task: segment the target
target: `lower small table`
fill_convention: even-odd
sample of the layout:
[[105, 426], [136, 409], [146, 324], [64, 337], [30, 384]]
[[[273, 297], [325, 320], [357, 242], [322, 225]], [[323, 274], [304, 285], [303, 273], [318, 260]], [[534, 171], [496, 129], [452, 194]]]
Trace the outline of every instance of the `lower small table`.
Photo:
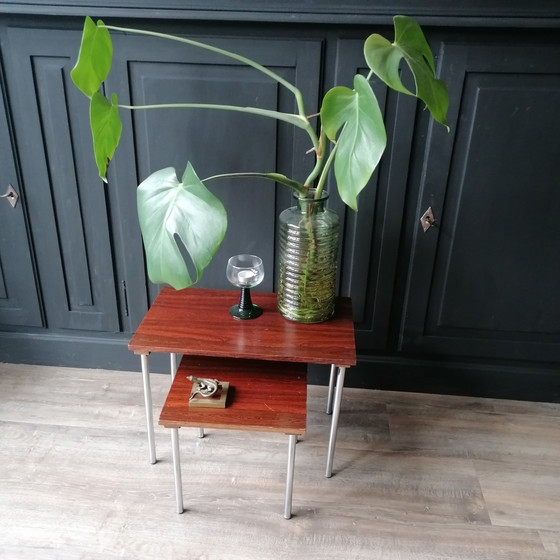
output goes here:
[[[296, 440], [298, 435], [304, 435], [306, 426], [307, 376], [305, 364], [292, 364], [283, 362], [194, 356], [185, 356], [180, 364], [161, 412], [159, 424], [171, 429], [177, 512], [184, 512], [178, 430], [182, 427], [213, 428], [234, 430], [279, 432], [289, 436], [284, 516], [288, 520], [291, 516]], [[216, 378], [230, 383], [226, 408], [202, 408], [189, 406], [192, 384], [186, 377], [190, 376]]]

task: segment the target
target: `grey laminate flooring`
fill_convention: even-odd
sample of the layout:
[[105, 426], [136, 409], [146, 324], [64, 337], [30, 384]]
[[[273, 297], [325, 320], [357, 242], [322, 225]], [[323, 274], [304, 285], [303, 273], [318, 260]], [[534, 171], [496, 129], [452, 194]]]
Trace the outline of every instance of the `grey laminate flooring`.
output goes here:
[[[274, 434], [207, 430], [207, 438], [197, 439], [195, 430], [180, 430], [186, 512], [179, 516], [175, 511], [169, 431], [156, 426], [158, 464], [149, 465], [140, 375], [135, 373], [0, 364], [0, 559], [260, 559], [505, 560], [545, 560], [560, 559], [560, 405], [345, 389], [332, 479], [324, 477], [329, 418], [323, 413], [326, 387], [309, 387], [307, 434], [297, 446], [293, 515], [289, 522], [282, 517], [287, 438]], [[169, 383], [168, 375], [151, 375], [156, 420]]]

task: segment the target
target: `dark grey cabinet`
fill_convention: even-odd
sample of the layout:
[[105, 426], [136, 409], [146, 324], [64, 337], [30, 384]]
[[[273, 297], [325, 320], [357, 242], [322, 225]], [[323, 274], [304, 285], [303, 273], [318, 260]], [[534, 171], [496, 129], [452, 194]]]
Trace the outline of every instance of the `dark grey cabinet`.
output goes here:
[[[399, 12], [417, 16], [428, 34], [441, 74], [451, 89], [450, 132], [432, 123], [419, 103], [374, 84], [387, 123], [388, 147], [379, 167], [360, 197], [358, 213], [345, 208], [331, 184], [329, 204], [341, 214], [342, 227], [339, 275], [339, 293], [353, 297], [359, 364], [348, 373], [350, 384], [380, 388], [469, 393], [560, 400], [560, 258], [560, 176], [557, 134], [560, 124], [560, 13], [544, 1], [526, 2], [513, 13], [509, 3], [457, 6], [436, 2], [401, 2]], [[372, 30], [391, 35], [391, 6], [358, 1], [344, 6], [317, 3], [293, 10], [286, 2], [269, 2], [228, 12], [226, 0], [209, 8], [200, 3], [163, 0], [154, 19], [151, 3], [140, 1], [131, 18], [125, 5], [112, 0], [101, 14], [70, 0], [60, 3], [56, 23], [42, 2], [0, 3], [0, 44], [3, 69], [0, 114], [0, 192], [11, 182], [22, 196], [16, 210], [0, 198], [0, 360], [131, 369], [139, 366], [125, 345], [159, 289], [148, 282], [136, 212], [136, 186], [154, 170], [172, 165], [180, 176], [189, 160], [201, 177], [236, 171], [277, 171], [304, 177], [312, 164], [304, 134], [265, 118], [207, 110], [123, 112], [123, 137], [105, 185], [96, 177], [85, 100], [68, 78], [78, 49], [83, 14], [90, 13], [116, 23], [184, 34], [250, 56], [298, 85], [308, 103], [307, 113], [317, 113], [322, 95], [334, 84], [351, 85], [353, 74], [364, 72], [362, 41]], [[292, 111], [294, 100], [284, 88], [234, 61], [197, 49], [117, 33], [114, 66], [106, 87], [124, 104], [191, 102], [254, 105]], [[286, 188], [265, 182], [242, 179], [207, 183], [229, 208], [229, 233], [200, 286], [227, 288], [224, 270], [229, 255], [254, 251], [265, 260], [266, 276], [262, 289], [274, 290], [277, 215], [292, 202]], [[420, 217], [431, 206], [437, 223], [424, 233]]]

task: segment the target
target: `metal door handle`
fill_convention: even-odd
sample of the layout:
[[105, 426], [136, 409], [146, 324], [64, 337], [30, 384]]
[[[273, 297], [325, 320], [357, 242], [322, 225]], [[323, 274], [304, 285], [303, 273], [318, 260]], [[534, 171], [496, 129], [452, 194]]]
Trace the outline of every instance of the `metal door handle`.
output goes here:
[[9, 184], [6, 192], [4, 195], [0, 195], [0, 198], [6, 198], [13, 208], [15, 208], [19, 197], [18, 193], [15, 191], [14, 187], [10, 184]]
[[421, 225], [425, 233], [432, 227], [437, 227], [436, 219], [435, 218], [431, 207], [429, 207], [424, 213], [420, 219]]

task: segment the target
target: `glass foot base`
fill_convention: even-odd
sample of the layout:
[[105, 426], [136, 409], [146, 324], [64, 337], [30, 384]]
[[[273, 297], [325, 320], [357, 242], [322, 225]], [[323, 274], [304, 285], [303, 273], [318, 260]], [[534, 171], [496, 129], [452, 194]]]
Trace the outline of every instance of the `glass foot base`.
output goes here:
[[253, 319], [258, 317], [263, 314], [263, 310], [258, 306], [254, 304], [250, 308], [246, 309], [240, 309], [239, 305], [235, 305], [231, 307], [229, 311], [230, 315], [236, 319], [244, 320], [249, 319]]

